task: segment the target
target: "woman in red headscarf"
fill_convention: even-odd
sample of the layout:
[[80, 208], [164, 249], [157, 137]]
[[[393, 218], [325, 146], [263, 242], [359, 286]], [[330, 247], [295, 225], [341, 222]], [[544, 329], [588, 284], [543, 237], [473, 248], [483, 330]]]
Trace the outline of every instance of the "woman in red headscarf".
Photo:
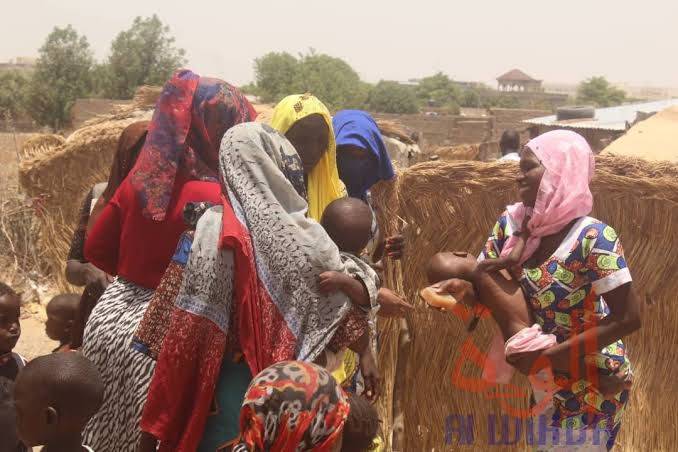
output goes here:
[[143, 354], [137, 353], [130, 347], [132, 338], [151, 297], [171, 259], [179, 237], [185, 229], [183, 214], [185, 204], [193, 202], [220, 202], [220, 187], [217, 181], [219, 144], [224, 133], [235, 124], [252, 121], [257, 114], [244, 96], [234, 87], [220, 80], [200, 77], [190, 71], [180, 70], [164, 87], [149, 125], [146, 140], [133, 170], [116, 191], [94, 224], [85, 244], [85, 257], [96, 267], [117, 278], [108, 287], [92, 312], [85, 331], [82, 352], [99, 367], [106, 387], [106, 393], [102, 408], [90, 422], [84, 434], [85, 442], [96, 450], [133, 451], [139, 438], [138, 424], [155, 362]]

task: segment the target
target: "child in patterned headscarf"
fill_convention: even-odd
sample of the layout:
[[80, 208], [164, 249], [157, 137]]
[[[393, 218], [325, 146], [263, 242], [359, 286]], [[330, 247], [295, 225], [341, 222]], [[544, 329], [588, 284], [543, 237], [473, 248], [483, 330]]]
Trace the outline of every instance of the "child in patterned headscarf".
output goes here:
[[378, 431], [379, 419], [375, 408], [357, 396], [350, 398], [326, 369], [307, 362], [287, 361], [270, 366], [254, 378], [245, 396], [240, 415], [240, 435], [233, 452], [249, 452], [338, 451], [360, 452], [369, 450]]

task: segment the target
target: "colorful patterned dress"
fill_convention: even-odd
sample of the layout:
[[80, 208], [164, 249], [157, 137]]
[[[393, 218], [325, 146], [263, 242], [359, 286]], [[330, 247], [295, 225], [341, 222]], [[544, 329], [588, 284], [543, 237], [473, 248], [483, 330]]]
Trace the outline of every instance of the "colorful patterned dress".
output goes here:
[[[554, 254], [543, 263], [535, 268], [524, 268], [520, 282], [534, 317], [545, 333], [555, 334], [559, 343], [591, 327], [611, 312], [601, 295], [632, 281], [617, 232], [611, 227], [591, 217], [584, 217], [577, 221]], [[620, 427], [620, 423], [629, 395], [629, 389], [616, 394], [611, 400], [606, 400], [590, 381], [583, 379], [575, 381], [568, 375], [555, 373], [555, 381], [558, 387], [553, 399], [553, 426], [572, 429], [597, 428], [608, 434], [607, 449], [611, 448]], [[586, 357], [586, 363], [596, 367], [600, 375], [610, 375], [619, 370], [630, 373], [630, 365], [624, 344], [619, 340]], [[483, 252], [484, 257], [494, 258], [499, 255], [506, 241], [517, 228], [505, 212], [497, 222]]]

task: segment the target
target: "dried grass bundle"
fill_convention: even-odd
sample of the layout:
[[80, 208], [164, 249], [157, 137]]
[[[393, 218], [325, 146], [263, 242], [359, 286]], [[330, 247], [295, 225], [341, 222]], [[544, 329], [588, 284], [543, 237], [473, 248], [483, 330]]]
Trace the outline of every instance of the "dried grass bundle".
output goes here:
[[0, 280], [12, 284], [17, 280], [24, 280], [28, 278], [32, 278], [45, 273], [40, 248], [36, 244], [40, 226], [32, 208], [23, 195], [9, 191], [3, 192], [3, 198], [0, 202], [0, 248], [2, 252], [0, 256]]
[[441, 160], [477, 160], [480, 153], [480, 145], [474, 145], [468, 144], [470, 145], [444, 146], [436, 148], [432, 153], [432, 155], [436, 155]]
[[404, 125], [401, 124], [394, 121], [380, 119], [376, 119], [377, 125], [382, 134], [390, 137], [395, 138], [407, 144], [415, 144], [415, 141], [412, 139], [411, 134]]
[[162, 92], [162, 86], [153, 86], [146, 85], [138, 87], [136, 91], [133, 100], [131, 109], [135, 110], [146, 109], [154, 108]]
[[[491, 321], [483, 321], [469, 338], [461, 321], [450, 315], [429, 310], [418, 300], [417, 291], [425, 285], [424, 264], [433, 253], [443, 250], [465, 250], [478, 252], [503, 208], [516, 198], [514, 178], [518, 167], [514, 164], [458, 161], [423, 163], [404, 170], [396, 182], [375, 188], [374, 195], [381, 208], [379, 214], [388, 234], [400, 229], [399, 222], [404, 221], [409, 252], [401, 263], [386, 265], [386, 282], [389, 287], [400, 288], [416, 308], [403, 323], [409, 328], [410, 344], [400, 348], [393, 345], [402, 325], [394, 326], [392, 322], [381, 323], [380, 336], [384, 345], [380, 351], [380, 362], [386, 381], [387, 394], [393, 394], [394, 399], [382, 402], [379, 407], [387, 428], [393, 428], [395, 417], [404, 416], [405, 435], [397, 450], [488, 450], [488, 415], [511, 414], [511, 409], [527, 409], [527, 391], [508, 400], [498, 398], [498, 389], [506, 393], [507, 387], [481, 392], [473, 392], [453, 383], [453, 376], [458, 370], [468, 378], [480, 378], [481, 368], [469, 362], [472, 344], [485, 351], [492, 334]], [[637, 289], [646, 301], [643, 328], [626, 340], [637, 378], [618, 442], [621, 450], [672, 450], [678, 442], [678, 416], [673, 408], [677, 399], [667, 377], [678, 369], [671, 358], [678, 345], [678, 310], [673, 309], [678, 280], [672, 276], [678, 263], [678, 236], [672, 230], [678, 222], [678, 188], [677, 167], [634, 160], [599, 156], [596, 176], [592, 184], [595, 200], [593, 215], [615, 227], [621, 235]], [[451, 445], [445, 446], [445, 423], [448, 415], [475, 415], [475, 441], [473, 446], [458, 447], [456, 434]], [[525, 391], [528, 387], [522, 376], [516, 376], [512, 383]], [[648, 413], [661, 413], [647, 423]], [[505, 448], [514, 450], [525, 444]], [[408, 365], [401, 366], [403, 355]]]
[[150, 119], [153, 110], [135, 110], [129, 112], [95, 118], [69, 136], [63, 144], [57, 147], [45, 148], [40, 152], [22, 159], [19, 169], [19, 179], [24, 191], [32, 198], [41, 224], [39, 243], [41, 258], [52, 276], [62, 288], [68, 288], [63, 271], [74, 228], [77, 224], [79, 210], [88, 191], [97, 183], [107, 180], [113, 156], [116, 150], [118, 138], [125, 127], [138, 120]]
[[20, 153], [22, 158], [30, 157], [47, 149], [60, 146], [65, 142], [65, 138], [63, 136], [56, 134], [35, 134], [30, 137], [22, 144]]
[[271, 117], [272, 119], [274, 109], [274, 105], [270, 104], [253, 104], [254, 109], [257, 113], [256, 122], [258, 122], [266, 124], [270, 123]]

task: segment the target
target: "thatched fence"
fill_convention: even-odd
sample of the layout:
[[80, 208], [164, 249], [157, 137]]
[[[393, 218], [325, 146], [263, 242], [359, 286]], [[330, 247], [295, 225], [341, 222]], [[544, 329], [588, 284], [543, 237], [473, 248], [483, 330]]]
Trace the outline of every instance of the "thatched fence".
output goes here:
[[[453, 316], [425, 308], [415, 295], [426, 283], [423, 271], [426, 260], [440, 250], [466, 250], [478, 253], [504, 206], [517, 199], [514, 180], [517, 170], [516, 164], [468, 162], [424, 162], [403, 171], [395, 182], [383, 184], [374, 192], [388, 233], [399, 230], [405, 222], [408, 251], [402, 262], [387, 267], [387, 285], [402, 291], [417, 308], [402, 322], [388, 321], [380, 325], [380, 360], [386, 383], [385, 398], [379, 403], [385, 431], [394, 430], [393, 451], [488, 450], [488, 418], [490, 414], [515, 416], [516, 410], [527, 409], [527, 384], [523, 376], [516, 376], [510, 385], [475, 391], [462, 385], [464, 377], [479, 379], [482, 369], [472, 363], [473, 346], [485, 352], [491, 336], [490, 320], [483, 320], [471, 337], [466, 334], [464, 324]], [[635, 283], [645, 302], [642, 329], [626, 339], [636, 378], [618, 442], [618, 450], [675, 450], [678, 439], [678, 416], [675, 409], [678, 393], [671, 382], [678, 371], [678, 365], [672, 358], [678, 347], [678, 310], [676, 306], [678, 281], [674, 274], [678, 264], [678, 234], [674, 231], [678, 224], [678, 166], [598, 156], [596, 176], [591, 187], [595, 195], [594, 216], [612, 225], [620, 232]], [[474, 416], [473, 444], [459, 444], [459, 419], [453, 415]], [[492, 451], [524, 449], [524, 432], [516, 445], [491, 447]]]
[[93, 119], [68, 137], [64, 142], [49, 136], [38, 137], [23, 147], [19, 171], [19, 181], [25, 193], [30, 196], [40, 222], [39, 248], [41, 257], [50, 277], [64, 290], [68, 287], [63, 273], [73, 231], [78, 221], [79, 210], [86, 194], [95, 184], [107, 180], [119, 137], [124, 127], [136, 121], [150, 119], [155, 100], [148, 89], [140, 88], [133, 104], [115, 114]]

